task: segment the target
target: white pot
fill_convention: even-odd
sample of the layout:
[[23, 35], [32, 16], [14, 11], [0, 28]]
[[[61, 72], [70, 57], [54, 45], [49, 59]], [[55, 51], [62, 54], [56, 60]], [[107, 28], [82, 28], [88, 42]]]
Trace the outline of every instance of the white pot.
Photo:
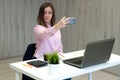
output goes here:
[[48, 64], [49, 70], [49, 74], [54, 74], [59, 72], [60, 65], [58, 64]]

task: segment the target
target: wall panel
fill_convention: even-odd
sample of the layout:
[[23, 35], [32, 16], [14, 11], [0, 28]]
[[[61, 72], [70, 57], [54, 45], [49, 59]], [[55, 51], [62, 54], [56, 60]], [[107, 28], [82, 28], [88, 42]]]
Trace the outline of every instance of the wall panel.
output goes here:
[[34, 42], [34, 36], [33, 29], [36, 24], [37, 24], [36, 19], [40, 5], [44, 2], [48, 1], [50, 0], [0, 0], [0, 59], [2, 59], [12, 57], [23, 55], [25, 51], [28, 44]]

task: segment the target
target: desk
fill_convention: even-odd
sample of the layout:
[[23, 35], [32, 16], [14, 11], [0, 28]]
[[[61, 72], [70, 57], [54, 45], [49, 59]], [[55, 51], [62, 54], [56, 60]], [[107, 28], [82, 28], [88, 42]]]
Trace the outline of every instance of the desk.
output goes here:
[[[10, 63], [10, 68], [14, 69], [16, 72], [16, 80], [20, 80], [19, 74], [22, 73], [23, 73], [37, 80], [60, 80], [65, 79], [71, 77], [79, 76], [85, 74], [89, 73], [87, 74], [89, 74], [89, 78], [87, 79], [92, 80], [92, 72], [100, 70], [114, 66], [119, 65], [120, 63], [120, 57], [119, 55], [111, 54], [110, 60], [108, 62], [96, 65], [81, 69], [73, 66], [71, 66], [62, 62], [60, 64], [60, 69], [59, 73], [55, 74], [49, 74], [48, 71], [48, 66], [43, 67], [39, 68], [32, 67], [32, 68], [24, 66], [22, 65], [24, 64], [28, 61], [23, 61], [14, 63]], [[84, 52], [84, 50], [82, 50], [78, 51], [71, 52], [64, 54], [65, 58], [65, 59], [78, 56], [79, 55], [80, 57], [80, 55], [82, 56]]]

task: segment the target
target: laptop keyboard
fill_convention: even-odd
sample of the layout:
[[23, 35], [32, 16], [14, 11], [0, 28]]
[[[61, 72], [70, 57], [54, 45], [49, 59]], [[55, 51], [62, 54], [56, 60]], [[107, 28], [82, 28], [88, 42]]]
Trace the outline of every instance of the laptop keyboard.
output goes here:
[[81, 65], [83, 58], [84, 57], [77, 57], [75, 58], [64, 60], [64, 62], [72, 62], [70, 63]]

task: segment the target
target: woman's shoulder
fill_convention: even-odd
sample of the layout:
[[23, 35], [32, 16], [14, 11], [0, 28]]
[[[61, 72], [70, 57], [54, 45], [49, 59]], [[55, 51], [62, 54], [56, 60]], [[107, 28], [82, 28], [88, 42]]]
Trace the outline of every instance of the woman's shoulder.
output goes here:
[[34, 29], [35, 27], [35, 29], [38, 28], [46, 28], [44, 26], [40, 25], [36, 24], [38, 25], [35, 25]]
[[34, 26], [36, 27], [45, 27], [43, 26], [38, 24], [36, 25]]

